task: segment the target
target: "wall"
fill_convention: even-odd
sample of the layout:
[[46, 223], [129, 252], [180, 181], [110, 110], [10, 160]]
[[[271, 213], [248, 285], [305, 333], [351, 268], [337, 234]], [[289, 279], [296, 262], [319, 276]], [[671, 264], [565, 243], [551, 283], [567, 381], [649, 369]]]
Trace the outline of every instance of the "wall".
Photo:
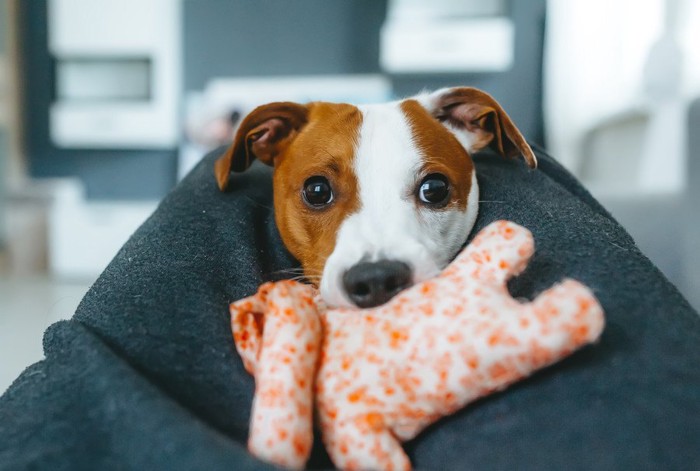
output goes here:
[[355, 0], [351, 1], [299, 0], [292, 2], [285, 0], [238, 1], [224, 0], [184, 0], [184, 38], [185, 86], [187, 90], [200, 89], [213, 77], [237, 76], [334, 74], [355, 73], [378, 73], [379, 30], [386, 13], [386, 0]]

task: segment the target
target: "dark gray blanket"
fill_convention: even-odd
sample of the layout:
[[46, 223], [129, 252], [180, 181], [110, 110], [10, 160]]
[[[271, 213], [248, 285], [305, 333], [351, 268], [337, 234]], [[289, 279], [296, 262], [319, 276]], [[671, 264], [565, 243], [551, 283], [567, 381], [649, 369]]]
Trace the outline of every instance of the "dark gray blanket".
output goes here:
[[[227, 304], [255, 292], [261, 281], [285, 277], [283, 270], [296, 265], [282, 246], [272, 217], [270, 170], [256, 165], [250, 172], [233, 177], [231, 193], [219, 193], [212, 172], [214, 155], [210, 155], [162, 203], [153, 216], [133, 235], [85, 297], [72, 320], [57, 323], [47, 330], [44, 342], [46, 359], [28, 368], [0, 400], [0, 469], [116, 469], [219, 470], [261, 469], [267, 467], [248, 455], [245, 446], [254, 381], [243, 369], [230, 335]], [[607, 312], [607, 327], [600, 342], [508, 389], [478, 402], [429, 428], [405, 446], [415, 466], [426, 469], [583, 469], [700, 469], [700, 319], [678, 292], [636, 247], [630, 237], [590, 195], [554, 161], [539, 152], [540, 170], [528, 171], [523, 164], [481, 154], [476, 160], [482, 195], [476, 231], [495, 219], [508, 218], [530, 229], [536, 239], [536, 254], [525, 274], [509, 283], [514, 296], [531, 297], [566, 276], [578, 279], [593, 289]], [[317, 438], [310, 467], [331, 467]]]

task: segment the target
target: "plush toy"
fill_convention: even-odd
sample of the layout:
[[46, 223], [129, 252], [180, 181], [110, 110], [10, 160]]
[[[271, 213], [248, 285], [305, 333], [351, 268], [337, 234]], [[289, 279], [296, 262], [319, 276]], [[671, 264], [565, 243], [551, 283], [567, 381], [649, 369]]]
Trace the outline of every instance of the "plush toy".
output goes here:
[[438, 277], [415, 285], [379, 307], [368, 309], [325, 309], [313, 287], [292, 281], [263, 284], [256, 295], [231, 304], [233, 338], [247, 370], [255, 377], [256, 387], [248, 448], [257, 457], [279, 465], [298, 469], [304, 466], [311, 450], [313, 421], [316, 410], [324, 444], [336, 467], [343, 469], [410, 469], [411, 465], [400, 444], [416, 436], [425, 427], [482, 396], [495, 392], [558, 360], [598, 338], [605, 324], [602, 309], [590, 291], [578, 282], [568, 279], [539, 295], [533, 302], [521, 302], [510, 297], [505, 281], [524, 270], [534, 248], [531, 232], [513, 223], [502, 221], [487, 226]]

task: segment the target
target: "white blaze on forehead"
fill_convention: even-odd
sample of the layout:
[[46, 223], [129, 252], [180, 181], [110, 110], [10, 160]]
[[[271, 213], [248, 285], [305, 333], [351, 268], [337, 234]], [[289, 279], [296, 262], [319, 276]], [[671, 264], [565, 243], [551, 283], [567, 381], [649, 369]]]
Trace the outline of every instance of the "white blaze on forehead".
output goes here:
[[[365, 225], [364, 230], [369, 232], [367, 236], [375, 239], [379, 233], [384, 238], [392, 236], [393, 231], [411, 229], [408, 227], [399, 228], [393, 227], [395, 223], [411, 224], [405, 218], [408, 212], [414, 214], [414, 204], [411, 197], [417, 173], [421, 165], [421, 155], [414, 143], [411, 130], [404, 114], [398, 105], [392, 103], [361, 108], [363, 119], [355, 162], [355, 168], [359, 186], [360, 206], [360, 217]], [[383, 245], [383, 240], [375, 240], [378, 244]]]
[[435, 276], [459, 249], [475, 220], [478, 191], [474, 177], [466, 212], [454, 209], [435, 211], [421, 207], [415, 201], [415, 188], [419, 181], [423, 158], [421, 150], [416, 146], [409, 123], [399, 102], [359, 107], [363, 115], [354, 162], [354, 168], [359, 188], [359, 211], [348, 216], [339, 229], [334, 250], [326, 262], [320, 286], [322, 296], [327, 303], [334, 306], [351, 306], [342, 286], [342, 275], [357, 262], [385, 259], [402, 261], [412, 268], [414, 282]]

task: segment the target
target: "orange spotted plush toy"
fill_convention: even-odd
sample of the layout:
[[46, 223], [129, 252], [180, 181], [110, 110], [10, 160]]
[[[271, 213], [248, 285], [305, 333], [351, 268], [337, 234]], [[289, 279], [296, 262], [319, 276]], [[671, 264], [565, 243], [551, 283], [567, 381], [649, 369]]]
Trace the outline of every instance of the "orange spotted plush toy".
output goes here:
[[605, 324], [600, 304], [583, 284], [567, 279], [525, 304], [510, 297], [505, 281], [524, 270], [534, 249], [531, 232], [513, 223], [502, 221], [487, 226], [438, 277], [415, 285], [379, 307], [370, 309], [325, 309], [313, 287], [292, 281], [263, 284], [256, 295], [231, 304], [231, 320], [235, 343], [247, 370], [255, 377], [256, 387], [248, 448], [257, 458], [296, 470], [304, 466], [311, 450], [314, 409], [317, 413], [324, 444], [335, 465], [342, 469], [410, 469], [411, 463], [400, 446], [430, 424], [482, 396], [497, 391], [558, 360], [598, 338]]

